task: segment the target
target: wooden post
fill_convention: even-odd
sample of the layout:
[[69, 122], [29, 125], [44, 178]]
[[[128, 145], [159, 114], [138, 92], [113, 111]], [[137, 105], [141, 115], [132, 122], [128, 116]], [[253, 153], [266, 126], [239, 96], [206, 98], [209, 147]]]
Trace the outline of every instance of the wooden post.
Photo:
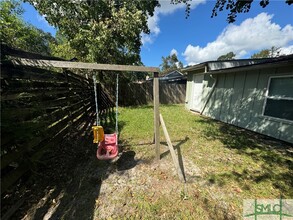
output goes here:
[[154, 108], [154, 126], [155, 142], [156, 156], [156, 160], [159, 161], [160, 159], [160, 123], [159, 114], [160, 116], [159, 107], [159, 83], [158, 72], [154, 72], [153, 85], [153, 90]]
[[163, 130], [168, 146], [172, 157], [175, 168], [177, 171], [179, 178], [182, 182], [186, 182], [185, 181], [184, 175], [180, 167], [178, 157], [176, 157], [175, 151], [171, 141], [165, 124], [163, 118], [161, 114], [160, 115], [160, 120]]

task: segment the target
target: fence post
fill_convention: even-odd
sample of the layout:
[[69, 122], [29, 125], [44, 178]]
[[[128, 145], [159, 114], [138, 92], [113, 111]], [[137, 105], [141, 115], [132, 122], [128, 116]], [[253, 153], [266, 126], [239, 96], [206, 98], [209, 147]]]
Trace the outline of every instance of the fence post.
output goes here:
[[160, 159], [160, 127], [159, 129], [160, 124], [160, 120], [159, 115], [160, 115], [159, 108], [159, 83], [158, 72], [154, 72], [153, 84], [153, 88], [154, 106], [154, 131], [156, 155], [156, 160], [159, 161]]

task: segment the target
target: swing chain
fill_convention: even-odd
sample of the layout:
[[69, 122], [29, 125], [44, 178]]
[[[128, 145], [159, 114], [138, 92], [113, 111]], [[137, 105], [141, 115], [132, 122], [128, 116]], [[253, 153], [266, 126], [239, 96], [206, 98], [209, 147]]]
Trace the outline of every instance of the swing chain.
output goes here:
[[118, 105], [119, 89], [119, 76], [117, 72], [116, 77], [116, 124], [115, 128], [117, 136], [118, 136]]
[[[119, 89], [119, 76], [117, 72], [116, 79], [116, 122], [115, 129], [117, 136], [118, 134], [118, 105]], [[94, 73], [93, 77], [94, 87], [95, 98], [96, 112], [96, 117], [97, 127], [100, 123], [99, 116], [98, 105], [97, 88], [97, 83], [96, 76]]]
[[96, 123], [97, 127], [100, 123], [99, 124], [99, 119], [98, 104], [97, 89], [97, 85], [96, 76], [97, 75], [93, 74], [94, 88], [95, 98], [96, 112], [96, 122], [97, 124]]

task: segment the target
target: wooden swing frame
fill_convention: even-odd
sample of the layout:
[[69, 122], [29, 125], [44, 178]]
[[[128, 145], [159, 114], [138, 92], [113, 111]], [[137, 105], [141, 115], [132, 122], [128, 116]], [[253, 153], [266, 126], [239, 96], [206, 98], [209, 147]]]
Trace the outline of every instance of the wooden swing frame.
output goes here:
[[159, 105], [159, 68], [155, 67], [136, 66], [126, 65], [101, 64], [95, 63], [74, 62], [66, 61], [49, 60], [39, 59], [15, 58], [12, 59], [13, 64], [18, 65], [30, 66], [35, 67], [54, 67], [58, 68], [79, 69], [83, 69], [111, 71], [116, 71], [123, 72], [127, 71], [134, 72], [149, 72], [153, 73], [153, 92], [154, 114], [154, 140], [156, 160], [159, 162], [160, 160], [160, 124], [162, 125], [163, 129], [173, 161], [173, 162], [178, 173], [179, 179], [185, 183], [185, 179], [181, 168], [180, 168], [178, 159], [175, 155], [174, 148], [170, 140], [163, 118], [160, 114]]

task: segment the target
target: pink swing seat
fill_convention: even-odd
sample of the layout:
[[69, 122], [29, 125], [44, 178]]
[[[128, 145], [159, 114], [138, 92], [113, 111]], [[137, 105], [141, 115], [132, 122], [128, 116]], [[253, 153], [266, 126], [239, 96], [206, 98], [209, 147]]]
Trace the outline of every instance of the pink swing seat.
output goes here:
[[105, 134], [104, 140], [100, 142], [99, 143], [97, 153], [97, 158], [100, 160], [107, 160], [114, 159], [118, 154], [118, 145], [117, 134], [115, 133], [113, 134]]

